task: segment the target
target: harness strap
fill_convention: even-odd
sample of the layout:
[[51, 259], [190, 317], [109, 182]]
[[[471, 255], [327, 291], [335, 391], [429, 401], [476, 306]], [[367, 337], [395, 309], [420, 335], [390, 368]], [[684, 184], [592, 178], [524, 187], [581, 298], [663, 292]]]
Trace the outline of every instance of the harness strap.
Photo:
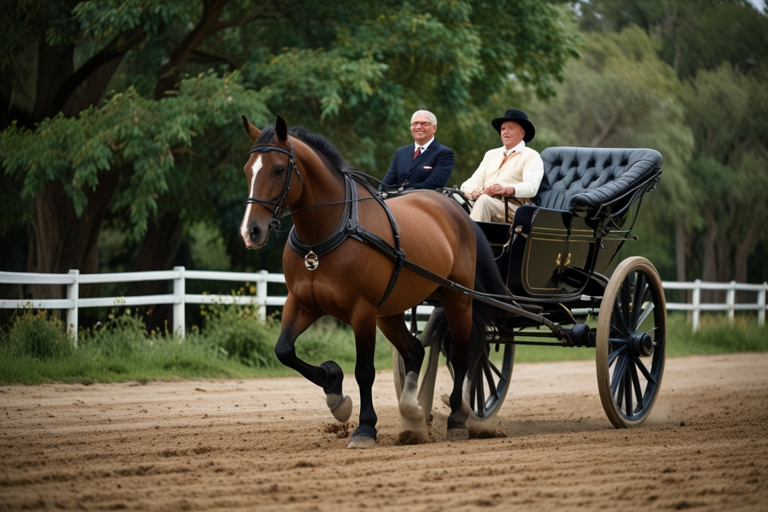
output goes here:
[[[402, 269], [405, 255], [400, 246], [400, 238], [395, 220], [389, 209], [381, 199], [376, 191], [371, 189], [367, 182], [363, 181], [353, 172], [344, 172], [345, 184], [345, 205], [341, 220], [331, 235], [319, 243], [311, 245], [302, 242], [297, 233], [294, 226], [289, 233], [288, 242], [289, 247], [299, 256], [304, 257], [312, 252], [318, 257], [328, 254], [335, 249], [348, 238], [353, 238], [363, 243], [370, 242], [392, 250], [396, 254], [394, 270], [387, 287], [378, 305], [381, 306], [391, 293]], [[395, 249], [379, 237], [370, 233], [360, 226], [358, 210], [358, 194], [356, 182], [361, 183], [377, 200], [387, 214], [394, 237], [395, 243]]]
[[353, 182], [345, 176], [345, 206], [339, 223], [333, 232], [324, 240], [316, 244], [310, 245], [303, 242], [296, 233], [295, 226], [291, 228], [288, 239], [288, 244], [291, 249], [299, 255], [303, 257], [311, 251], [319, 257], [329, 253], [335, 249], [343, 242], [355, 232], [348, 228], [351, 226], [357, 227], [357, 204], [358, 194]]
[[[319, 244], [312, 246], [302, 243], [292, 228], [288, 241], [289, 247], [301, 257], [314, 248], [318, 256], [326, 254], [334, 249], [350, 236], [363, 243], [369, 244], [394, 261], [395, 267], [386, 290], [380, 302], [379, 306], [388, 298], [402, 269], [404, 268], [438, 285], [470, 296], [475, 300], [483, 302], [519, 316], [533, 320], [547, 326], [560, 336], [565, 336], [561, 327], [557, 324], [541, 316], [526, 310], [521, 307], [507, 303], [449, 280], [407, 259], [400, 245], [400, 238], [396, 223], [389, 208], [370, 184], [355, 175], [360, 171], [345, 172], [347, 204], [354, 205], [350, 208], [345, 208], [345, 213], [339, 226], [345, 225], [346, 229], [339, 234], [339, 228], [328, 238]], [[364, 229], [358, 222], [357, 203], [358, 194], [353, 180], [360, 183], [371, 192], [387, 214], [393, 232], [395, 243], [394, 247], [380, 237]]]

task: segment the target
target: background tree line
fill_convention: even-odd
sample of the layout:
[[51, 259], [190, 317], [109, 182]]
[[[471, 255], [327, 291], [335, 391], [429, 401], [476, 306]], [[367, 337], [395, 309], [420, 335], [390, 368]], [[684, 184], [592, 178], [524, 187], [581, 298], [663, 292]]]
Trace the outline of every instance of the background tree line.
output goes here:
[[[246, 188], [241, 169], [249, 146], [238, 119], [245, 113], [258, 127], [273, 123], [275, 114], [325, 136], [354, 166], [382, 178], [395, 148], [410, 142], [409, 117], [414, 109], [427, 108], [439, 117], [438, 139], [456, 151], [456, 167], [449, 184], [459, 184], [471, 174], [486, 150], [500, 143], [489, 121], [512, 106], [528, 111], [537, 126], [536, 150], [553, 145], [653, 147], [664, 155], [664, 174], [659, 189], [645, 200], [637, 231], [642, 240], [628, 249], [649, 256], [666, 279], [762, 281], [768, 279], [768, 240], [762, 227], [768, 219], [768, 90], [766, 86], [768, 18], [743, 0], [594, 0], [579, 2], [524, 0], [509, 4], [479, 0], [341, 0], [331, 3], [302, 0], [280, 3], [243, 0], [0, 0], [4, 11], [0, 29], [0, 269], [36, 272], [155, 270], [182, 264], [195, 268], [279, 271], [284, 236], [274, 237], [266, 251], [245, 252], [237, 233]], [[140, 282], [124, 291], [126, 295], [161, 291]], [[43, 298], [56, 292], [43, 288], [25, 292]]]

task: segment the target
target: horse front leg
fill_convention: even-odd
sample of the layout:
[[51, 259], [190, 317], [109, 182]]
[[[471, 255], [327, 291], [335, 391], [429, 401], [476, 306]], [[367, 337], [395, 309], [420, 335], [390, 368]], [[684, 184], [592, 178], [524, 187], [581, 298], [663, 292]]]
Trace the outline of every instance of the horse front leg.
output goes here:
[[342, 386], [344, 376], [341, 367], [333, 361], [327, 361], [318, 366], [311, 365], [296, 356], [295, 346], [296, 338], [318, 319], [320, 315], [309, 313], [299, 307], [293, 296], [289, 292], [283, 311], [281, 330], [275, 349], [276, 356], [281, 363], [295, 370], [307, 379], [322, 388], [326, 396], [326, 403], [336, 420], [343, 422], [348, 421], [352, 411], [352, 401], [350, 397], [343, 395]]
[[361, 319], [353, 320], [352, 325], [355, 336], [356, 353], [355, 376], [358, 384], [360, 396], [360, 404], [359, 425], [350, 438], [348, 448], [369, 448], [375, 446], [377, 432], [376, 430], [377, 416], [373, 407], [372, 389], [375, 378], [375, 371], [374, 362], [376, 338], [376, 323], [375, 310], [369, 315], [361, 315]]

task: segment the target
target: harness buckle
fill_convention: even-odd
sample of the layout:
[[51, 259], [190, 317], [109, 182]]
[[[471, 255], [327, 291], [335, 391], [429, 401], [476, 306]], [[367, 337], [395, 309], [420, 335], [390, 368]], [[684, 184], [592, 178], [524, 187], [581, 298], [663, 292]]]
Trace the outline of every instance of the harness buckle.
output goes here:
[[319, 258], [311, 249], [304, 257], [304, 263], [306, 267], [310, 272], [318, 268], [319, 264]]

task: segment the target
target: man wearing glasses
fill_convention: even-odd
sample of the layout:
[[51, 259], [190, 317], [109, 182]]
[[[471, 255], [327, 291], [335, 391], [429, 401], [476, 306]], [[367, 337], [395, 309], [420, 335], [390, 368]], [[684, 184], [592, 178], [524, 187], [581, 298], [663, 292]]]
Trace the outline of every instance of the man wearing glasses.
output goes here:
[[433, 138], [437, 128], [437, 121], [435, 115], [425, 110], [418, 110], [411, 116], [411, 130], [415, 143], [396, 150], [389, 169], [383, 180], [384, 187], [400, 191], [408, 189], [436, 189], [445, 186], [453, 169], [454, 163], [454, 154], [451, 149], [439, 143]]

